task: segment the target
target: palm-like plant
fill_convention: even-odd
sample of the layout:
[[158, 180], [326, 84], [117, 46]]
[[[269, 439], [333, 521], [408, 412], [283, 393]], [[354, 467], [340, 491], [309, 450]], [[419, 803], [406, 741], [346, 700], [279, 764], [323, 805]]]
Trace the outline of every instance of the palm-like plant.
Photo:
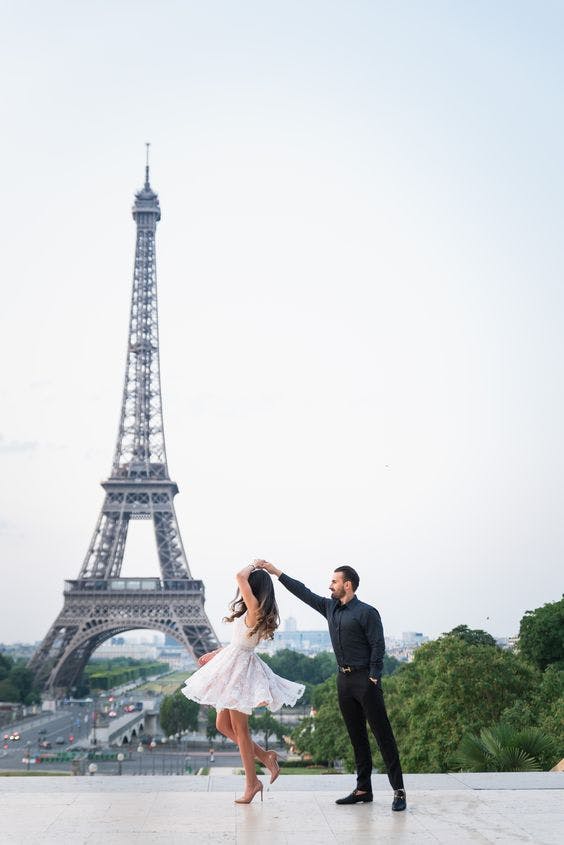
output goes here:
[[543, 770], [547, 760], [554, 759], [558, 756], [554, 740], [535, 727], [519, 731], [507, 725], [499, 724], [490, 728], [482, 729], [479, 736], [469, 733], [463, 737], [453, 762], [458, 769], [465, 771], [483, 772], [496, 771], [509, 771], [522, 772]]

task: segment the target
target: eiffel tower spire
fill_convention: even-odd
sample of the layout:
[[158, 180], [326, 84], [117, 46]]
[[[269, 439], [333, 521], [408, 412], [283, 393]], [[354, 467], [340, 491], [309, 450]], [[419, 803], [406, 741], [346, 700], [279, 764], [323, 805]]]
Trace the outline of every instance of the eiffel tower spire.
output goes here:
[[112, 477], [131, 478], [168, 478], [161, 401], [155, 246], [156, 226], [161, 217], [158, 195], [152, 190], [149, 180], [149, 166], [147, 158], [144, 187], [136, 194], [132, 214], [137, 226], [137, 231], [125, 379], [119, 429], [112, 470]]
[[149, 183], [148, 145], [144, 187], [136, 193], [132, 213], [137, 229], [124, 385], [118, 434], [110, 478], [103, 484], [106, 494], [104, 505], [78, 578], [117, 578], [121, 571], [129, 521], [133, 519], [153, 519], [162, 578], [190, 577], [189, 569], [174, 511], [173, 498], [179, 490], [170, 480], [167, 466], [161, 398], [155, 243], [157, 221], [161, 218], [159, 199]]
[[[65, 606], [29, 664], [48, 688], [65, 687], [76, 680], [93, 650], [108, 637], [133, 628], [152, 628], [174, 636], [197, 657], [217, 646], [218, 640], [204, 611], [203, 582], [192, 579], [181, 538], [173, 502], [179, 488], [170, 478], [167, 466], [161, 398], [155, 240], [157, 222], [162, 218], [158, 197], [150, 185], [148, 143], [144, 187], [136, 193], [132, 212], [137, 231], [124, 385], [118, 433], [110, 477], [102, 485], [106, 496], [77, 581], [66, 581]], [[129, 522], [136, 519], [153, 520], [161, 579], [123, 579], [121, 574]]]

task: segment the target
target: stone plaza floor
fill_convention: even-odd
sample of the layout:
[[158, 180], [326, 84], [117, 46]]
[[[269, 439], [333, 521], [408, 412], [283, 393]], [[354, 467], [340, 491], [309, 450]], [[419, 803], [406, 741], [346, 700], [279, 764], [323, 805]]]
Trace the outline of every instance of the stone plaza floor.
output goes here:
[[408, 799], [408, 811], [394, 814], [390, 809], [392, 794], [385, 776], [373, 776], [374, 803], [339, 807], [334, 799], [350, 792], [354, 785], [354, 776], [281, 776], [260, 802], [258, 795], [251, 805], [235, 805], [233, 799], [243, 791], [243, 777], [220, 771], [209, 776], [0, 777], [0, 842], [21, 845], [119, 845], [163, 845], [171, 843], [250, 845], [361, 845], [365, 843], [489, 843], [550, 845], [564, 842], [564, 773], [406, 775], [405, 780]]

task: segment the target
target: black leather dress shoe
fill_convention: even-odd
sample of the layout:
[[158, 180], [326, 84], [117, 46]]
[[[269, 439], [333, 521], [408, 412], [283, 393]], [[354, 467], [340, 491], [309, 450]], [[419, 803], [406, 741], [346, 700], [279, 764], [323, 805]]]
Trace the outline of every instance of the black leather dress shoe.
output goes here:
[[399, 789], [394, 791], [394, 797], [392, 805], [392, 811], [402, 811], [406, 809], [406, 797], [405, 790]]
[[368, 803], [373, 801], [373, 796], [372, 792], [358, 793], [356, 790], [344, 798], [337, 799], [335, 803], [341, 805], [345, 805], [361, 803]]

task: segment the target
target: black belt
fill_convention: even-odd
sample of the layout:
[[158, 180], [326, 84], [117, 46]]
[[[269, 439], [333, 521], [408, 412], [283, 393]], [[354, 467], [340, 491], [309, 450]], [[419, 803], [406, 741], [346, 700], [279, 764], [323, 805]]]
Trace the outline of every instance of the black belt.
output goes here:
[[357, 671], [365, 671], [371, 668], [367, 665], [365, 666], [338, 666], [339, 672], [346, 674]]

